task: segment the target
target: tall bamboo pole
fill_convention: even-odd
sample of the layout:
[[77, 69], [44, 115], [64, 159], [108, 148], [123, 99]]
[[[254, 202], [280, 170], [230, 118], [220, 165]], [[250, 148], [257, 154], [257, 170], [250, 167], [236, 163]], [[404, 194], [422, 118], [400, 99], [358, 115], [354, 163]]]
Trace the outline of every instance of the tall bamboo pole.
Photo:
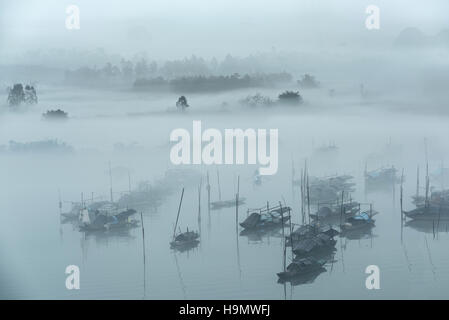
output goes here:
[[184, 189], [183, 187], [182, 192], [179, 204], [177, 215], [176, 222], [174, 228], [173, 235], [173, 239], [175, 239], [175, 235], [178, 222], [180, 213], [181, 207], [182, 202], [184, 193]]

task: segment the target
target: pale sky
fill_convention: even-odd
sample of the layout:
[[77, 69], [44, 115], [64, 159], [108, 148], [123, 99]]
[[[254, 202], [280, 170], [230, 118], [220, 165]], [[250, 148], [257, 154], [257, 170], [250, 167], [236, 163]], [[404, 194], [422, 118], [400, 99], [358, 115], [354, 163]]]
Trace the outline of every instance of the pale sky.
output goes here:
[[[373, 0], [369, 1], [361, 0], [243, 0], [151, 0], [147, 1], [129, 0], [125, 1], [113, 0], [0, 0], [0, 50], [6, 52], [21, 52], [28, 49], [73, 48], [93, 49], [101, 47], [111, 52], [126, 53], [146, 51], [158, 58], [188, 56], [195, 54], [203, 56], [222, 55], [229, 53], [245, 55], [274, 48], [281, 50], [299, 50], [309, 47], [334, 46], [343, 43], [358, 46], [368, 46], [373, 43], [390, 42], [405, 27], [417, 27], [430, 36], [449, 27], [449, 0]], [[377, 5], [380, 9], [381, 30], [367, 31], [364, 22], [367, 16], [365, 10], [368, 5]], [[65, 29], [66, 7], [71, 4], [77, 5], [80, 10], [81, 29], [76, 31]]]

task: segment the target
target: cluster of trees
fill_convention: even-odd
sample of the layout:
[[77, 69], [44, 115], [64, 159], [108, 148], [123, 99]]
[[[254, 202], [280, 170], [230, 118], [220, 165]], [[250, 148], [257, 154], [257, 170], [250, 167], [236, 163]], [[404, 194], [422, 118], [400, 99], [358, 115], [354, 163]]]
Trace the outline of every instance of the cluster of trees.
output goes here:
[[17, 153], [39, 153], [43, 152], [62, 153], [66, 153], [73, 152], [73, 148], [65, 143], [54, 140], [48, 139], [50, 140], [44, 140], [28, 142], [23, 143], [14, 141], [9, 141], [9, 147], [6, 151]]
[[303, 100], [299, 92], [291, 91], [286, 91], [278, 95], [278, 99], [279, 100], [275, 101], [268, 97], [262, 95], [258, 93], [252, 96], [248, 96], [240, 101], [240, 103], [246, 106], [255, 107], [269, 107], [273, 106], [277, 104], [288, 105], [299, 105], [303, 103]]
[[18, 106], [24, 103], [27, 104], [36, 104], [38, 101], [37, 94], [35, 88], [31, 85], [27, 85], [23, 86], [20, 82], [16, 84], [14, 84], [12, 88], [8, 88], [8, 96], [7, 100], [9, 105], [13, 107]]
[[204, 59], [193, 56], [183, 60], [168, 61], [160, 67], [156, 61], [148, 61], [146, 58], [142, 57], [134, 61], [121, 58], [120, 64], [107, 63], [102, 67], [83, 67], [73, 70], [67, 70], [65, 73], [65, 81], [69, 84], [77, 85], [96, 84], [98, 85], [125, 82], [131, 82], [137, 79], [142, 79], [150, 77], [154, 78], [155, 85], [160, 81], [159, 85], [164, 84], [165, 80], [161, 76], [170, 77], [175, 77], [180, 75], [211, 74]]
[[258, 94], [248, 96], [240, 101], [241, 104], [252, 107], [267, 107], [272, 106], [276, 103], [273, 100], [268, 97], [264, 96], [259, 93], [256, 93]]
[[297, 81], [299, 86], [303, 88], [317, 88], [321, 85], [320, 84], [315, 78], [315, 77], [309, 74], [304, 74], [306, 75], [303, 75], [302, 79]]
[[195, 75], [209, 75], [214, 73], [218, 63], [216, 60], [212, 60], [210, 63], [200, 57], [196, 57], [194, 54], [192, 57], [180, 60], [166, 61], [159, 71], [161, 75], [168, 77], [190, 76]]
[[157, 63], [155, 62], [148, 63], [144, 58], [134, 63], [129, 60], [122, 59], [119, 65], [115, 65], [109, 62], [102, 67], [83, 67], [73, 70], [66, 70], [65, 75], [65, 79], [66, 83], [74, 85], [88, 85], [93, 84], [100, 85], [104, 84], [109, 85], [113, 83], [132, 82], [135, 78], [144, 77], [156, 73], [157, 67]]
[[149, 89], [164, 86], [175, 92], [213, 92], [231, 90], [244, 88], [273, 86], [279, 83], [287, 83], [292, 81], [292, 77], [289, 73], [281, 72], [283, 73], [245, 75], [235, 74], [227, 76], [203, 76], [201, 75], [175, 78], [171, 80], [167, 80], [161, 77], [149, 79], [139, 79], [134, 82], [134, 87], [138, 89]]
[[52, 48], [25, 51], [23, 55], [14, 57], [17, 64], [26, 65], [32, 63], [37, 66], [48, 66], [52, 68], [68, 68], [75, 69], [83, 66], [102, 68], [107, 61], [118, 67], [124, 75], [129, 75], [131, 70], [134, 75], [136, 64], [142, 65], [136, 69], [146, 70], [153, 76], [175, 77], [202, 74], [200, 75], [244, 73], [252, 74], [260, 72], [269, 73], [281, 70], [290, 70], [295, 73], [302, 71], [303, 54], [273, 50], [245, 56], [235, 56], [229, 54], [222, 58], [204, 58], [193, 55], [185, 58], [162, 61], [153, 59], [148, 52], [142, 51], [126, 56], [110, 52], [101, 47], [87, 50], [70, 47], [66, 48], [50, 49]]
[[[94, 84], [98, 85], [119, 82], [131, 82], [137, 79], [149, 79], [163, 77], [161, 78], [172, 79], [184, 77], [203, 76], [207, 76], [238, 73], [255, 74], [263, 72], [267, 72], [267, 64], [260, 61], [265, 61], [263, 57], [250, 56], [243, 58], [239, 58], [228, 55], [220, 62], [215, 58], [208, 60], [194, 55], [188, 58], [167, 61], [158, 64], [156, 61], [147, 59], [145, 55], [136, 57], [131, 60], [123, 58], [119, 59], [112, 59], [116, 62], [108, 62], [103, 66], [85, 66], [72, 70], [67, 70], [65, 74], [65, 79], [68, 84], [79, 85], [89, 85]], [[283, 66], [273, 68], [277, 70], [284, 70]], [[105, 59], [112, 58], [105, 56]], [[283, 73], [285, 78], [287, 74]], [[290, 78], [285, 81], [291, 81]]]
[[160, 76], [159, 77], [151, 78], [148, 79], [144, 78], [137, 79], [133, 84], [134, 88], [157, 88], [162, 89], [160, 88], [168, 87], [170, 82], [166, 79]]
[[[301, 95], [300, 95], [298, 91], [289, 91], [287, 90], [278, 95], [278, 100], [276, 101], [272, 100], [271, 98], [258, 93], [254, 95], [250, 95], [239, 101], [241, 105], [252, 107], [271, 107], [277, 105], [289, 105], [293, 106], [303, 104], [303, 99]], [[176, 103], [176, 107], [181, 111], [185, 111], [189, 106], [186, 96], [181, 96]]]

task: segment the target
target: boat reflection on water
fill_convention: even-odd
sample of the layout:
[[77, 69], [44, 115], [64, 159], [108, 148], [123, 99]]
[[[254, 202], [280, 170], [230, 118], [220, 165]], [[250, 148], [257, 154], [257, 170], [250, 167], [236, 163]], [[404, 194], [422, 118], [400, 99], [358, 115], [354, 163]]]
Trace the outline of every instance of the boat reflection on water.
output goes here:
[[415, 230], [419, 232], [432, 234], [439, 233], [448, 232], [449, 230], [449, 221], [445, 220], [413, 220], [405, 222], [404, 226]]
[[136, 236], [132, 232], [130, 227], [126, 229], [113, 229], [106, 232], [90, 231], [81, 232], [80, 243], [83, 258], [83, 262], [87, 260], [88, 255], [87, 254], [89, 250], [88, 249], [93, 242], [100, 247], [107, 247], [114, 243], [134, 243]]
[[60, 220], [60, 224], [63, 225], [70, 224], [75, 228], [79, 227], [78, 218], [75, 219], [71, 218], [67, 218], [61, 217]]
[[328, 271], [323, 267], [327, 260], [318, 260], [314, 258], [309, 257], [309, 258], [296, 259], [291, 263], [288, 266], [285, 271], [281, 272], [277, 274], [279, 278], [277, 283], [284, 284], [288, 282], [293, 286], [310, 283], [314, 282], [317, 277], [322, 273]]
[[327, 271], [324, 267], [320, 267], [320, 268], [311, 272], [304, 274], [298, 275], [287, 280], [279, 279], [278, 278], [278, 283], [282, 284], [289, 283], [293, 286], [296, 286], [306, 284], [310, 284], [314, 282], [318, 277], [321, 274]]
[[106, 231], [88, 230], [87, 230], [83, 232], [85, 236], [86, 239], [93, 238], [97, 238], [97, 239], [114, 237], [121, 238], [127, 238], [131, 239], [136, 237], [131, 235], [131, 229], [134, 229], [140, 227], [139, 225], [134, 225], [126, 228], [112, 229]]
[[375, 236], [372, 231], [374, 227], [375, 226], [371, 226], [371, 227], [364, 229], [355, 230], [351, 231], [345, 232], [341, 234], [340, 235], [341, 238], [345, 238], [349, 240], [356, 240], [369, 239], [375, 237]]
[[[322, 260], [326, 262], [330, 262], [334, 260], [334, 257], [337, 250], [334, 246], [326, 246], [320, 249], [320, 250], [305, 256], [313, 258], [317, 260]], [[303, 258], [300, 256], [296, 256], [293, 261], [298, 261]]]
[[247, 237], [248, 240], [252, 242], [263, 242], [264, 237], [265, 238], [282, 238], [281, 226], [276, 226], [278, 227], [275, 227], [259, 230], [243, 229], [239, 234], [240, 236]]

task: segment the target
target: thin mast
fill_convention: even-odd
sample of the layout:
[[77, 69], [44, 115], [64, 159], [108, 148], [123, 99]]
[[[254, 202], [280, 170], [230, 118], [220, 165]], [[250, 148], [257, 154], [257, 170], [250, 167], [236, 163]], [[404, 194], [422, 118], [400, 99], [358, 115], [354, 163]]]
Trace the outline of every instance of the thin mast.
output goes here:
[[201, 236], [201, 195], [202, 183], [202, 179], [198, 188], [198, 222], [199, 232]]
[[145, 249], [145, 240], [144, 227], [144, 223], [143, 216], [142, 212], [140, 212], [141, 218], [142, 235], [143, 247], [143, 261], [144, 285], [144, 296], [145, 298], [146, 290], [146, 270], [145, 265], [146, 267]]
[[217, 175], [218, 187], [219, 197], [219, 201], [221, 201], [221, 191], [220, 182], [220, 178], [218, 168], [217, 170]]
[[112, 183], [112, 176], [111, 163], [109, 160], [109, 170], [110, 186], [110, 199], [111, 203], [113, 202], [113, 198]]
[[416, 193], [416, 197], [418, 201], [419, 193], [419, 186], [420, 182], [419, 177], [419, 164], [417, 167], [417, 180]]
[[177, 226], [180, 213], [181, 207], [182, 202], [184, 193], [184, 189], [183, 187], [178, 209], [176, 221], [173, 233], [173, 238], [174, 240], [175, 236]]
[[235, 216], [236, 222], [236, 233], [238, 230], [238, 213], [239, 197], [239, 188], [240, 180], [240, 176], [238, 176], [237, 192], [236, 195], [236, 218]]
[[59, 208], [60, 214], [62, 211], [62, 205], [61, 192], [59, 188], [58, 191], [58, 196], [59, 204], [58, 202]]

